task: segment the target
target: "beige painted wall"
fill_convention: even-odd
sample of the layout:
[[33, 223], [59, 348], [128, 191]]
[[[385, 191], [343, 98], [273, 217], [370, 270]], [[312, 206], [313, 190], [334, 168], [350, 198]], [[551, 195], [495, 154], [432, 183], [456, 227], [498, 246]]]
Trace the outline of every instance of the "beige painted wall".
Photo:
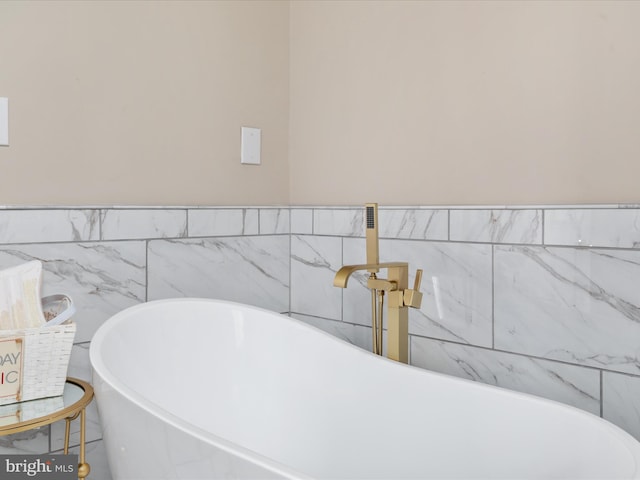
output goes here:
[[[86, 1], [0, 2], [0, 97], [10, 98], [10, 147], [0, 147], [0, 205], [171, 204], [288, 204], [288, 1], [259, 1], [249, 2]], [[263, 128], [262, 167], [240, 166], [240, 129], [243, 124]]]
[[[357, 204], [374, 200], [387, 204], [467, 204], [640, 203], [640, 12], [640, 2], [444, 1], [259, 1], [251, 2], [86, 1], [0, 2], [0, 96], [10, 97], [10, 147], [0, 147], [0, 204], [58, 205], [115, 204]], [[251, 167], [239, 165], [239, 133], [241, 124], [263, 128], [263, 166]]]
[[526, 204], [640, 202], [640, 2], [550, 1], [445, 2], [389, 1], [373, 2], [355, 1], [291, 2], [291, 110], [290, 123], [291, 203], [296, 204], [359, 204], [369, 200], [389, 204]]

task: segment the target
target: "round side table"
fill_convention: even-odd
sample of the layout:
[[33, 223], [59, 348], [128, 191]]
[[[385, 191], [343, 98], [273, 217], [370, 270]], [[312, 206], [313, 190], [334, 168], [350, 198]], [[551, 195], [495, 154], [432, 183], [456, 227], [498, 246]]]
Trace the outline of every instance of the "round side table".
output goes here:
[[86, 416], [85, 410], [93, 398], [94, 394], [92, 386], [84, 381], [68, 377], [65, 383], [64, 390], [61, 396], [21, 402], [0, 406], [0, 436], [12, 434], [51, 424], [60, 420], [66, 420], [65, 431], [64, 453], [68, 455], [70, 432], [70, 422], [80, 417], [80, 447], [78, 471], [78, 478], [83, 479], [90, 473], [90, 465], [85, 462], [85, 438]]

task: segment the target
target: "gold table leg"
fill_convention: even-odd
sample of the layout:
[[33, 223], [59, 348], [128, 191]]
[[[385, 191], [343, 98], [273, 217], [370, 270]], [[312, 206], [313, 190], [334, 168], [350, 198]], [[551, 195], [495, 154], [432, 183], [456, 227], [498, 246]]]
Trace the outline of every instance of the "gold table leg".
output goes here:
[[90, 470], [90, 465], [85, 462], [85, 438], [86, 416], [84, 407], [81, 411], [81, 415], [80, 446], [80, 452], [78, 472], [78, 477], [82, 479], [86, 478], [89, 474]]
[[[78, 470], [78, 479], [84, 479], [90, 474], [90, 465], [85, 462], [85, 440], [86, 418], [85, 408], [82, 408], [79, 413], [80, 417], [80, 448]], [[70, 422], [78, 417], [78, 413], [75, 416], [66, 418], [65, 433], [64, 454], [68, 454], [70, 435]]]
[[64, 455], [68, 454], [69, 445], [70, 431], [70, 423], [72, 419], [73, 418], [66, 418], [65, 421], [65, 434], [64, 451]]

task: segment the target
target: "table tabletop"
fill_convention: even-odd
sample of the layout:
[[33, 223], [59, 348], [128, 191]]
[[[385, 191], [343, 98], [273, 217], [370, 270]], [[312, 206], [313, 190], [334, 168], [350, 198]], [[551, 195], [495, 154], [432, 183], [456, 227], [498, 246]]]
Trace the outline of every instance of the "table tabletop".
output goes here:
[[0, 436], [21, 432], [56, 422], [56, 421], [74, 417], [92, 401], [94, 393], [92, 386], [87, 382], [74, 378], [68, 377], [65, 383], [63, 394], [59, 396], [21, 402], [0, 406]]

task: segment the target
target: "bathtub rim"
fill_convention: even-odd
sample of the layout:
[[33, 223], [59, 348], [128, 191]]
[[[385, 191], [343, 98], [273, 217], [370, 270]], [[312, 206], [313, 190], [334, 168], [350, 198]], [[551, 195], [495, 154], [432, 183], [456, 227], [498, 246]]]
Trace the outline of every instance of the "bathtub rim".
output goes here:
[[91, 341], [89, 355], [93, 376], [97, 373], [106, 384], [140, 408], [181, 431], [217, 448], [289, 479], [310, 479], [314, 478], [286, 465], [201, 428], [182, 419], [136, 391], [117, 379], [105, 364], [98, 352], [99, 346], [112, 329], [132, 315], [141, 310], [152, 309], [164, 304], [187, 303], [205, 303], [229, 306], [276, 316], [294, 323], [299, 328], [311, 330], [315, 333], [353, 349], [352, 354], [369, 357], [378, 361], [383, 368], [397, 368], [408, 369], [426, 378], [433, 377], [456, 384], [467, 384], [473, 388], [484, 390], [519, 401], [536, 404], [545, 404], [562, 409], [564, 414], [581, 417], [586, 421], [595, 422], [608, 431], [623, 445], [628, 453], [634, 460], [634, 476], [640, 474], [640, 442], [616, 424], [592, 413], [559, 401], [494, 385], [429, 370], [409, 364], [403, 364], [375, 354], [352, 344], [290, 315], [243, 303], [219, 299], [196, 297], [180, 297], [148, 301], [126, 308], [113, 315], [99, 327]]
[[139, 310], [143, 310], [167, 303], [203, 301], [218, 304], [222, 303], [242, 308], [249, 308], [278, 315], [276, 312], [236, 302], [203, 298], [188, 298], [181, 298], [154, 300], [126, 308], [113, 315], [99, 327], [91, 341], [89, 355], [92, 372], [92, 376], [97, 374], [103, 382], [137, 407], [175, 428], [229, 454], [259, 466], [285, 478], [293, 480], [301, 479], [303, 480], [312, 478], [286, 465], [271, 459], [243, 446], [201, 428], [181, 418], [165, 409], [152, 400], [144, 396], [117, 379], [105, 364], [98, 352], [100, 344], [113, 328]]

